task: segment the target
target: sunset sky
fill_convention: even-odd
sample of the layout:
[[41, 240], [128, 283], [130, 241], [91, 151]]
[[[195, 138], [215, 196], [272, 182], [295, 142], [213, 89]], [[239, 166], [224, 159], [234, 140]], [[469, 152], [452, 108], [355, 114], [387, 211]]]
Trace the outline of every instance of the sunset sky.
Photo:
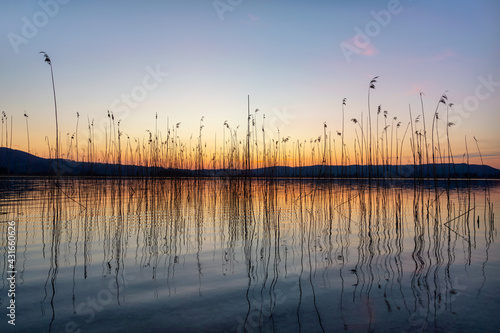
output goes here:
[[[477, 137], [485, 163], [500, 169], [500, 1], [299, 1], [295, 0], [97, 1], [42, 0], [38, 1], [0, 1], [0, 108], [13, 122], [12, 148], [28, 151], [25, 112], [28, 116], [31, 153], [47, 157], [46, 135], [52, 144], [55, 140], [54, 107], [49, 67], [39, 52], [44, 50], [51, 57], [56, 87], [61, 145], [65, 151], [67, 135], [76, 131], [76, 112], [80, 114], [79, 132], [83, 143], [87, 134], [87, 118], [102, 128], [107, 121], [107, 110], [113, 111], [123, 131], [131, 137], [146, 138], [146, 129], [153, 130], [157, 112], [159, 130], [166, 134], [167, 118], [171, 128], [180, 121], [178, 133], [185, 140], [198, 136], [200, 120], [204, 115], [203, 139], [211, 147], [216, 137], [220, 145], [224, 121], [243, 132], [246, 127], [247, 95], [250, 95], [251, 110], [259, 109], [258, 127], [262, 127], [262, 114], [266, 115], [267, 138], [277, 138], [277, 127], [281, 137], [290, 136], [290, 140], [309, 140], [322, 135], [325, 120], [332, 135], [341, 130], [342, 99], [347, 98], [345, 113], [345, 140], [351, 148], [356, 136], [351, 118], [367, 117], [367, 96], [370, 79], [379, 76], [371, 95], [372, 126], [378, 106], [388, 111], [389, 121], [396, 115], [404, 130], [409, 120], [409, 104], [415, 119], [421, 111], [419, 92], [422, 91], [428, 132], [436, 105], [444, 92], [454, 106], [449, 109], [450, 133], [454, 154], [461, 157], [465, 150], [465, 136], [472, 156], [478, 152], [472, 137]], [[440, 135], [445, 132], [446, 108], [440, 105]], [[1, 131], [5, 137], [5, 123]]]

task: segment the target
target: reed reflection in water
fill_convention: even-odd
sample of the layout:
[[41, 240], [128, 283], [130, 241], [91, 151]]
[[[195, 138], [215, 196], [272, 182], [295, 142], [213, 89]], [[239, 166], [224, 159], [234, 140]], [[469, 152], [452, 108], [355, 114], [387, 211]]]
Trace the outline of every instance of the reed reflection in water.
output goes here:
[[[375, 179], [370, 185], [363, 181], [200, 179], [67, 179], [55, 184], [52, 179], [10, 179], [1, 181], [1, 234], [6, 236], [8, 220], [16, 220], [18, 227], [17, 254], [16, 331], [92, 332], [107, 331], [301, 332], [374, 331], [378, 332], [455, 331], [494, 331], [500, 324], [499, 309], [500, 251], [495, 241], [497, 231], [494, 217], [500, 197], [500, 183], [492, 181], [455, 181], [432, 182], [394, 181], [387, 185]], [[3, 310], [8, 305], [7, 254], [1, 259], [2, 283], [0, 289], [0, 305]], [[0, 323], [3, 332], [9, 326], [5, 318]], [[7, 238], [3, 236], [0, 245], [6, 250]]]

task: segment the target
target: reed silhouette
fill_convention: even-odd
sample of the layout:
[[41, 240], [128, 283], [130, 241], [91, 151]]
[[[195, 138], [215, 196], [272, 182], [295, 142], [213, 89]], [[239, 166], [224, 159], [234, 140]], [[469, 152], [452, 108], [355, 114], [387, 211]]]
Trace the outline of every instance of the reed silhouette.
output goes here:
[[56, 132], [55, 139], [55, 158], [58, 163], [59, 157], [59, 134], [58, 119], [57, 104], [55, 87], [53, 71], [52, 64], [52, 62], [50, 58], [46, 52], [42, 51], [39, 52], [44, 55], [44, 60], [50, 67], [51, 73], [51, 77], [53, 92], [54, 105], [55, 117], [55, 128]]
[[[344, 97], [340, 106], [341, 118], [337, 123], [326, 119], [319, 134], [308, 139], [286, 132], [286, 128], [278, 128], [270, 134], [265, 112], [261, 110], [250, 111], [250, 96], [247, 97], [246, 133], [238, 130], [240, 126], [224, 120], [222, 128], [222, 140], [217, 140], [217, 133], [207, 133], [204, 126], [205, 115], [200, 119], [198, 133], [191, 133], [189, 140], [179, 134], [181, 122], [171, 126], [168, 116], [164, 127], [161, 114], [155, 113], [154, 129], [142, 129], [143, 135], [132, 136], [122, 131], [121, 127], [128, 119], [117, 119], [112, 109], [103, 114], [108, 120], [99, 122], [103, 126], [98, 128], [93, 118], [87, 117], [87, 133], [79, 132], [80, 113], [76, 112], [76, 126], [67, 132], [65, 153], [61, 148], [59, 136], [58, 111], [52, 62], [49, 56], [42, 51], [46, 63], [50, 66], [53, 92], [56, 132], [55, 142], [46, 135], [47, 156], [56, 160], [55, 173], [63, 173], [69, 170], [79, 169], [81, 174], [89, 175], [96, 174], [100, 164], [106, 164], [105, 171], [99, 173], [119, 177], [125, 174], [126, 166], [136, 167], [136, 176], [168, 175], [186, 174], [185, 170], [195, 171], [197, 176], [245, 176], [256, 175], [255, 169], [260, 177], [302, 176], [305, 167], [315, 167], [319, 176], [347, 178], [351, 177], [376, 178], [407, 177], [418, 178], [453, 178], [464, 173], [455, 165], [456, 151], [451, 145], [454, 123], [449, 121], [448, 114], [453, 105], [445, 93], [440, 97], [432, 116], [430, 136], [428, 140], [423, 94], [420, 92], [421, 113], [415, 116], [409, 104], [409, 120], [404, 120], [402, 116], [389, 116], [389, 112], [378, 105], [372, 125], [371, 94], [379, 80], [378, 75], [369, 81], [367, 98], [368, 115], [346, 112], [347, 103]], [[4, 110], [2, 114], [1, 147], [12, 147], [12, 115], [9, 145], [8, 117]], [[28, 142], [26, 152], [31, 153], [27, 112], [24, 112]], [[354, 140], [350, 145], [346, 139], [347, 132], [354, 132]], [[333, 135], [327, 126], [340, 127]], [[345, 125], [345, 116], [351, 119], [352, 126]], [[442, 124], [440, 115], [446, 112], [446, 121]], [[416, 172], [408, 173], [404, 170], [408, 165]], [[440, 137], [440, 130], [444, 125], [445, 133]], [[442, 149], [441, 142], [446, 139], [446, 147]], [[465, 160], [465, 155], [462, 163], [469, 164], [471, 159]], [[447, 110], [440, 111], [441, 103]], [[383, 128], [379, 122], [383, 116]], [[86, 137], [82, 145], [82, 134]], [[479, 153], [482, 166], [484, 161]], [[35, 170], [40, 173], [47, 170]], [[290, 168], [300, 168], [294, 171]]]

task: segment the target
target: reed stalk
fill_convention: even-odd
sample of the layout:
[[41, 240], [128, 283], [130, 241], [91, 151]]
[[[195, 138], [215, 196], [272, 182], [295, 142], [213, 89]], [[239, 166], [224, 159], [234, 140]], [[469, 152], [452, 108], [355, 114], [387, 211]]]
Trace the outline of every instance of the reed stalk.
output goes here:
[[53, 71], [51, 60], [47, 53], [43, 51], [39, 52], [44, 55], [45, 60], [44, 60], [50, 67], [51, 72], [51, 76], [53, 91], [54, 104], [55, 116], [56, 138], [56, 148], [55, 153], [56, 151], [55, 159], [56, 157], [57, 168], [59, 171], [59, 132], [58, 121], [57, 104], [55, 87]]

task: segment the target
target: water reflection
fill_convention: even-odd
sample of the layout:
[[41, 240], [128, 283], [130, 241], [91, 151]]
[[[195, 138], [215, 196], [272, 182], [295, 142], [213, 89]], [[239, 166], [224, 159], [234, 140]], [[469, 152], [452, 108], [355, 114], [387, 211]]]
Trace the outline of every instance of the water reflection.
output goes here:
[[[4, 179], [2, 183], [0, 231], [6, 236], [8, 220], [16, 220], [18, 224], [17, 257], [17, 329], [27, 331], [211, 331], [215, 332], [298, 331], [391, 331], [492, 330], [500, 324], [494, 314], [500, 303], [494, 296], [499, 282], [500, 271], [493, 202], [498, 202], [500, 188], [496, 182], [445, 181], [441, 183], [395, 181], [389, 184], [378, 181], [369, 184], [357, 181], [204, 179], [86, 179], [54, 181], [49, 179]], [[7, 254], [2, 259], [1, 308], [7, 307]], [[0, 244], [5, 249], [7, 238], [3, 237]], [[4, 320], [0, 327], [8, 327]]]

